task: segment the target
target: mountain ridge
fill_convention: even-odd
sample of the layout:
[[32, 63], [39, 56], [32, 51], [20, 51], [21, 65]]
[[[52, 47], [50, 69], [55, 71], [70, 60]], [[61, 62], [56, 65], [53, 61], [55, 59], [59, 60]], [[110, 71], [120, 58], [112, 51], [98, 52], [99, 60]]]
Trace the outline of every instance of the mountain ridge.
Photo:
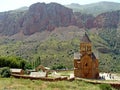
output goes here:
[[0, 13], [0, 33], [2, 33], [6, 35], [13, 35], [21, 31], [22, 30], [24, 34], [28, 35], [31, 34], [45, 30], [49, 30], [50, 31], [54, 29], [56, 28], [54, 27], [65, 26], [72, 25], [72, 22], [73, 24], [75, 20], [74, 19], [72, 9], [69, 9], [59, 4], [55, 3], [46, 4], [44, 3], [36, 3], [32, 5], [31, 5], [27, 11], [25, 10], [12, 11]]
[[[113, 29], [115, 25], [117, 28], [120, 21], [118, 21], [119, 19], [119, 10], [117, 11], [112, 11], [103, 13], [96, 16], [94, 16], [91, 14], [87, 14], [79, 12], [73, 12], [73, 10], [65, 7], [65, 6], [55, 3], [51, 3], [47, 4], [43, 3], [36, 3], [32, 5], [31, 5], [28, 10], [25, 9], [21, 10], [17, 9], [19, 10], [4, 12], [0, 13], [0, 33], [4, 35], [13, 35], [22, 31], [24, 35], [30, 35], [34, 33], [39, 32], [46, 30], [51, 31], [55, 29], [56, 28], [61, 27], [65, 27], [73, 25], [78, 27], [81, 28], [91, 29], [92, 28], [100, 27], [100, 24], [97, 23], [105, 24], [107, 28], [108, 27], [112, 25], [114, 24]], [[114, 22], [110, 21], [111, 20], [117, 20]], [[101, 17], [102, 20], [97, 20]], [[109, 26], [107, 25], [106, 25], [109, 21]], [[109, 19], [108, 17], [113, 17]], [[115, 15], [116, 17], [113, 16]]]
[[120, 9], [120, 3], [112, 2], [103, 1], [101, 2], [94, 3], [82, 5], [78, 4], [76, 6], [75, 2], [74, 4], [66, 5], [66, 7], [68, 7], [72, 9], [73, 9], [74, 12], [80, 12], [89, 14], [93, 14], [95, 16], [99, 15], [99, 14], [111, 11], [120, 10], [119, 7]]
[[28, 10], [20, 10], [10, 11], [2, 13], [0, 13], [0, 55], [3, 56], [18, 56], [23, 58], [27, 60], [32, 63], [38, 58], [40, 57], [41, 61], [41, 63], [45, 66], [51, 67], [55, 65], [62, 64], [66, 66], [67, 68], [72, 69], [73, 63], [73, 58], [74, 52], [79, 52], [79, 49], [80, 39], [86, 31], [87, 32], [93, 44], [93, 49], [98, 56], [99, 57], [100, 69], [102, 71], [108, 71], [119, 72], [120, 70], [120, 55], [119, 57], [120, 52], [120, 48], [119, 40], [120, 42], [120, 37], [115, 37], [120, 35], [120, 31], [119, 27], [120, 23], [120, 10], [118, 11], [113, 11], [102, 13], [96, 16], [91, 15], [93, 14], [88, 14], [80, 12], [73, 12], [72, 9], [66, 8], [66, 7], [59, 4], [52, 3], [50, 4], [41, 3], [38, 3], [31, 5]]

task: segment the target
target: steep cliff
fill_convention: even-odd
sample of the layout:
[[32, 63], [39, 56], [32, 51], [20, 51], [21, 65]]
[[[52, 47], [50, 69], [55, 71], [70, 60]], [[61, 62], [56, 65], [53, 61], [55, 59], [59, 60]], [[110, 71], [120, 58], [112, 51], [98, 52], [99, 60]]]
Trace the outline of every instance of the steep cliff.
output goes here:
[[111, 11], [113, 12], [109, 12], [103, 13], [97, 16], [94, 21], [94, 26], [98, 28], [117, 28], [119, 23], [120, 23], [120, 11]]
[[32, 5], [31, 5], [28, 10], [23, 11], [19, 10], [21, 11], [12, 11], [0, 13], [0, 33], [7, 35], [11, 35], [16, 34], [16, 33], [21, 31], [22, 30], [24, 34], [25, 34], [29, 35], [34, 33], [36, 32], [40, 32], [44, 30], [46, 30], [50, 31], [55, 29], [55, 27], [64, 27], [69, 26], [75, 23], [74, 15], [72, 11], [72, 9], [67, 8], [59, 4], [55, 3], [46, 4], [44, 3], [36, 3]]
[[120, 22], [120, 11], [115, 11], [103, 13], [98, 15], [99, 16], [94, 17], [93, 15], [89, 14], [85, 14], [78, 12], [73, 12], [72, 9], [67, 8], [62, 5], [55, 3], [51, 3], [47, 4], [43, 3], [35, 3], [28, 8], [30, 9], [23, 9], [5, 12], [1, 12], [0, 15], [0, 34], [3, 35], [13, 35], [17, 33], [21, 32], [26, 35], [30, 35], [35, 33], [37, 32], [41, 32], [46, 30], [48, 31], [52, 31], [56, 28], [60, 27], [64, 27], [71, 26], [71, 25], [76, 26], [80, 28], [84, 28], [88, 29], [95, 28], [116, 28], [119, 26]]

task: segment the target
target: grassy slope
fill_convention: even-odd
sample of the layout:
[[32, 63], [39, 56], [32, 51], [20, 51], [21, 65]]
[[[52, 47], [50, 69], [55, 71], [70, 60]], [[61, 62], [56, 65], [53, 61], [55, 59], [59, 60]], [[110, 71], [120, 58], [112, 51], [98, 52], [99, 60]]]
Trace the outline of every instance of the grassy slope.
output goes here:
[[[44, 36], [44, 40], [43, 38], [41, 34], [39, 36], [39, 34], [28, 37], [26, 39], [18, 41], [19, 40], [15, 41], [10, 39], [1, 39], [0, 42], [0, 55], [3, 56], [7, 56], [16, 55], [21, 57], [32, 62], [38, 58], [39, 56], [41, 59], [41, 63], [45, 66], [47, 66], [51, 68], [53, 65], [62, 64], [66, 66], [66, 67], [70, 69], [73, 68], [73, 56], [74, 52], [79, 52], [80, 39], [84, 32], [75, 27], [68, 27], [59, 29], [61, 30], [56, 30], [45, 36], [45, 33], [43, 36]], [[89, 35], [92, 41], [93, 45], [93, 50], [95, 54], [99, 60], [99, 63], [100, 71], [108, 71], [119, 72], [120, 70], [120, 58], [119, 54], [117, 55], [110, 51], [109, 53], [102, 53], [97, 50], [97, 49], [102, 48], [105, 52], [107, 49], [111, 49], [111, 48], [107, 41], [106, 41], [96, 34], [89, 33]], [[43, 40], [44, 41], [41, 41], [41, 37]]]
[[27, 80], [23, 79], [7, 78], [0, 78], [0, 90], [7, 90], [5, 89], [10, 90], [89, 90], [87, 89], [92, 90], [100, 90], [99, 85], [95, 85], [83, 82], [84, 81], [78, 81], [76, 80], [72, 82], [65, 81], [51, 82], [46, 82], [38, 80]]

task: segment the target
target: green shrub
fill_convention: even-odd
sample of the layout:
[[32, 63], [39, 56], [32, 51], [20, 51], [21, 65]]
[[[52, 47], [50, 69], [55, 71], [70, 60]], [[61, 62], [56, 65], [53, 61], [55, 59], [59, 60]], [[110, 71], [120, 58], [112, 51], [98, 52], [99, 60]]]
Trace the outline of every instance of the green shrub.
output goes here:
[[11, 75], [10, 68], [8, 67], [4, 67], [0, 69], [0, 73], [1, 77], [10, 77]]
[[54, 70], [66, 69], [66, 67], [62, 64], [57, 64], [59, 65], [55, 65], [51, 68]]
[[5, 67], [16, 68], [20, 68], [25, 69], [25, 67], [26, 61], [23, 59], [19, 57], [15, 56], [9, 56], [7, 57], [3, 56], [5, 57], [0, 57], [0, 67]]
[[108, 84], [100, 84], [100, 89], [103, 90], [112, 90], [112, 87]]

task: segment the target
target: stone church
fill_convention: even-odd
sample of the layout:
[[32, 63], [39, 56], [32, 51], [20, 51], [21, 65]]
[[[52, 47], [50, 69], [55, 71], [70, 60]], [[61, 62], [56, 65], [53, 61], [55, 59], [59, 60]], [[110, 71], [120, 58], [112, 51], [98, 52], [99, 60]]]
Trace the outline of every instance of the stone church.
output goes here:
[[86, 33], [85, 34], [82, 39], [80, 45], [80, 53], [78, 54], [79, 53], [74, 54], [74, 76], [77, 77], [83, 78], [94, 79], [98, 79], [99, 77], [98, 62], [98, 60], [95, 55], [92, 51], [92, 46], [91, 41]]

